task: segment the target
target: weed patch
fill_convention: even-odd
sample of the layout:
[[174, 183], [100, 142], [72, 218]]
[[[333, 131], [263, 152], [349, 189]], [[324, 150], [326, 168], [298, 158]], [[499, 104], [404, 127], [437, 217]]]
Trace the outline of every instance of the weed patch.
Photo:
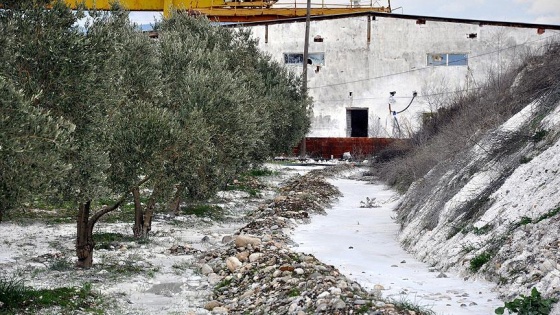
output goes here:
[[139, 260], [125, 260], [127, 261], [122, 261], [105, 263], [99, 267], [107, 271], [108, 278], [114, 279], [125, 278], [133, 276], [139, 274], [148, 274], [154, 276], [156, 272], [160, 270], [159, 267], [154, 267], [149, 264], [138, 264]]
[[60, 258], [56, 259], [50, 264], [49, 269], [51, 270], [62, 271], [66, 271], [73, 270], [74, 268], [73, 264], [68, 260], [63, 258]]
[[532, 139], [532, 141], [535, 143], [542, 141], [546, 136], [548, 133], [548, 131], [546, 130], [540, 129], [542, 130], [538, 130], [533, 134]]
[[470, 232], [476, 235], [483, 235], [488, 233], [493, 227], [491, 224], [487, 224], [483, 226], [479, 228], [480, 227], [475, 227], [471, 225], [472, 226], [465, 227], [462, 231], [463, 234], [467, 234]]
[[85, 283], [81, 288], [71, 287], [65, 287], [50, 289], [34, 289], [24, 285], [23, 280], [14, 278], [0, 278], [0, 300], [3, 304], [2, 313], [11, 314], [33, 314], [42, 309], [56, 306], [62, 309], [61, 313], [65, 313], [74, 310], [80, 309], [85, 311], [90, 314], [103, 314], [103, 306], [100, 297], [92, 291], [91, 283]]
[[429, 306], [421, 305], [411, 300], [405, 296], [400, 296], [402, 297], [398, 300], [391, 300], [390, 302], [395, 305], [397, 309], [412, 311], [419, 315], [436, 315], [436, 313], [432, 310], [431, 310]]
[[472, 259], [471, 259], [469, 268], [471, 272], [476, 272], [480, 270], [480, 268], [490, 260], [492, 256], [489, 252], [483, 252], [477, 256]]
[[217, 284], [215, 287], [215, 290], [219, 290], [223, 288], [227, 287], [232, 283], [233, 279], [231, 278], [227, 278]]
[[538, 223], [546, 219], [552, 218], [560, 213], [560, 207], [557, 208], [552, 210], [542, 215], [534, 221], [534, 223]]
[[115, 249], [115, 245], [120, 242], [134, 242], [138, 240], [133, 236], [127, 236], [120, 233], [102, 232], [104, 233], [94, 233], [93, 237], [96, 243], [95, 245], [95, 249]]
[[247, 192], [250, 196], [254, 197], [258, 196], [259, 192], [265, 187], [256, 177], [270, 176], [274, 175], [275, 172], [266, 168], [257, 168], [248, 171], [240, 175], [234, 180], [226, 186], [226, 190], [234, 190]]
[[291, 297], [296, 297], [301, 295], [301, 293], [299, 289], [295, 288], [291, 289], [288, 293], [288, 296]]
[[542, 221], [553, 217], [559, 214], [560, 214], [560, 207], [548, 211], [548, 212], [543, 214], [537, 218], [536, 219], [532, 219], [526, 216], [522, 216], [520, 220], [517, 222], [513, 223], [513, 229], [515, 229], [521, 226], [523, 226], [531, 223], [536, 224]]
[[255, 177], [269, 176], [278, 175], [278, 171], [274, 171], [264, 167], [260, 168], [257, 168], [253, 169], [248, 172], [248, 175]]
[[194, 215], [198, 217], [206, 217], [210, 218], [214, 220], [221, 220], [224, 218], [223, 209], [219, 206], [215, 205], [203, 204], [193, 204], [186, 207], [181, 207], [181, 213], [184, 215]]
[[478, 235], [483, 235], [488, 233], [493, 227], [492, 225], [488, 224], [485, 225], [479, 228], [475, 227], [473, 227], [473, 231], [472, 229], [473, 234]]
[[368, 314], [368, 312], [372, 309], [373, 305], [371, 302], [367, 302], [367, 303], [361, 306], [356, 310], [356, 314]]

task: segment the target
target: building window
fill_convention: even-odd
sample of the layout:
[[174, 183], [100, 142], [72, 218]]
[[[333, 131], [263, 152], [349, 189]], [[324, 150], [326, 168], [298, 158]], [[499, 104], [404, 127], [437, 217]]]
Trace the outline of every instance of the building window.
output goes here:
[[[284, 60], [285, 64], [292, 65], [301, 65], [303, 62], [303, 54], [301, 53], [284, 53]], [[309, 53], [308, 56], [307, 64], [311, 65], [320, 66], [324, 66], [324, 53]]]
[[468, 54], [462, 54], [440, 53], [432, 53], [427, 55], [427, 66], [464, 66], [468, 65]]

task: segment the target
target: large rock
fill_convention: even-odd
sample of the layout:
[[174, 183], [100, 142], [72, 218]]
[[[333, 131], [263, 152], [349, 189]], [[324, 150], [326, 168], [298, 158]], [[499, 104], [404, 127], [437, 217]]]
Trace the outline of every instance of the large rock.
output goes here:
[[246, 246], [250, 244], [254, 247], [257, 246], [261, 244], [261, 240], [258, 238], [252, 237], [245, 235], [238, 235], [235, 239], [235, 246], [238, 247], [248, 247]]
[[254, 253], [249, 256], [249, 261], [251, 262], [255, 262], [260, 259], [263, 255], [262, 253]]
[[206, 275], [210, 274], [214, 272], [212, 268], [212, 267], [207, 264], [203, 264], [205, 265], [202, 265], [201, 269], [201, 273], [204, 275]]
[[242, 266], [242, 265], [241, 261], [237, 258], [232, 256], [233, 257], [228, 257], [226, 260], [226, 265], [228, 269], [232, 272], [233, 272], [238, 268]]

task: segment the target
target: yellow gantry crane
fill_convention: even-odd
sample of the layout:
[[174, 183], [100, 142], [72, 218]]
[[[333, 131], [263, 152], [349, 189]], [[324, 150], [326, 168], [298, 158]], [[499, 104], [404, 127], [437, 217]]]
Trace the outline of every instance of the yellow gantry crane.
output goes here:
[[[273, 8], [272, 6], [279, 0], [120, 0], [119, 3], [126, 9], [132, 11], [163, 11], [165, 18], [169, 16], [173, 10], [184, 10], [194, 14], [199, 14], [206, 15], [209, 19], [222, 22], [244, 22], [278, 20], [300, 17], [306, 17], [306, 3], [284, 3], [282, 7]], [[373, 0], [367, 5], [363, 5], [353, 1], [346, 4], [331, 4], [327, 5], [321, 0], [321, 3], [313, 3], [310, 14], [312, 16], [320, 16], [341, 14], [363, 12], [378, 12], [391, 13], [390, 0], [387, 7], [375, 5]], [[75, 8], [83, 2], [86, 8], [90, 9], [94, 8], [104, 10], [110, 8], [113, 0], [64, 0], [70, 7]]]

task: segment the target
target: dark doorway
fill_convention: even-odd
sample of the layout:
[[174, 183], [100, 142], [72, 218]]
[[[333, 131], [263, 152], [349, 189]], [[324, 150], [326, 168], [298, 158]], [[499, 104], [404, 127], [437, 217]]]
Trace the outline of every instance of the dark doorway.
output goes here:
[[368, 137], [368, 109], [348, 109], [347, 114], [349, 119], [350, 129], [350, 137]]

